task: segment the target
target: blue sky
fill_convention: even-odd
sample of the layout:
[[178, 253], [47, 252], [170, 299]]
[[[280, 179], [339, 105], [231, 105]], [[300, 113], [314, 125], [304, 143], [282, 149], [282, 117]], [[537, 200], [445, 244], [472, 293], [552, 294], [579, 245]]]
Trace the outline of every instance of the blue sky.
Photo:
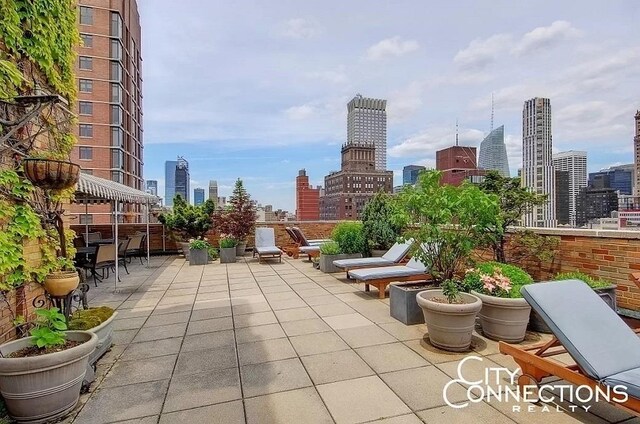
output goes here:
[[206, 187], [210, 179], [217, 179], [221, 195], [228, 195], [236, 177], [243, 178], [254, 200], [294, 211], [294, 181], [298, 170], [305, 167], [313, 185], [321, 184], [327, 172], [339, 169], [340, 145], [346, 141], [346, 104], [355, 94], [388, 99], [388, 168], [395, 171], [396, 184], [401, 180], [401, 168], [409, 164], [435, 165], [435, 151], [453, 144], [455, 137], [455, 121], [459, 120], [461, 144], [477, 146], [490, 129], [491, 92], [495, 98], [495, 126], [504, 124], [511, 171], [515, 174], [521, 163], [521, 113], [523, 101], [536, 96], [552, 98], [554, 150], [587, 150], [589, 171], [616, 164], [633, 162], [633, 115], [640, 106], [640, 3], [634, 0], [600, 1], [461, 1], [455, 2], [330, 0], [301, 2], [292, 0], [248, 1], [231, 2], [196, 0], [181, 2], [181, 7], [168, 0], [139, 0], [143, 31], [145, 179], [157, 179], [163, 194], [164, 162], [180, 154], [190, 162], [192, 187]]

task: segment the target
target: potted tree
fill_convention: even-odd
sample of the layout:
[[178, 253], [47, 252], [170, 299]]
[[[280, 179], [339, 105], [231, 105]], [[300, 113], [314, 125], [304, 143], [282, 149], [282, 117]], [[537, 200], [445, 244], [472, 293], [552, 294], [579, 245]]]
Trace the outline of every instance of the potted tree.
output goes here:
[[223, 236], [219, 240], [220, 252], [220, 263], [232, 263], [236, 262], [236, 249], [237, 241], [233, 237]]
[[468, 349], [471, 343], [475, 318], [482, 305], [478, 297], [465, 293], [459, 293], [460, 274], [473, 250], [480, 245], [484, 231], [499, 224], [498, 206], [496, 197], [483, 192], [475, 186], [466, 182], [459, 186], [440, 185], [441, 174], [437, 171], [430, 171], [421, 174], [416, 185], [406, 187], [398, 196], [398, 209], [394, 218], [398, 223], [408, 229], [403, 237], [415, 239], [413, 255], [427, 267], [435, 282], [440, 283], [440, 289], [422, 291], [417, 294], [417, 300], [423, 312], [429, 335], [429, 339], [434, 346], [453, 351], [462, 351]]
[[74, 331], [64, 332], [67, 328], [64, 315], [56, 308], [36, 310], [37, 319], [35, 328], [30, 331], [31, 336], [6, 343], [0, 346], [0, 390], [5, 402], [10, 416], [18, 422], [45, 422], [64, 416], [76, 406], [79, 398], [83, 377], [86, 370], [89, 357], [96, 347], [98, 337], [93, 333], [85, 331]]
[[493, 340], [514, 343], [520, 343], [525, 337], [531, 311], [531, 306], [521, 297], [520, 288], [525, 285], [533, 283], [532, 277], [523, 270], [516, 266], [494, 262], [480, 263], [476, 268], [467, 270], [463, 283], [466, 290], [482, 300], [482, 308], [478, 315], [484, 335]]
[[215, 212], [213, 217], [216, 227], [221, 233], [230, 235], [237, 241], [236, 248], [236, 255], [243, 256], [246, 250], [247, 243], [246, 242], [248, 235], [252, 233], [255, 227], [256, 219], [256, 214], [255, 207], [250, 197], [243, 184], [242, 180], [238, 178], [226, 209], [220, 209]]
[[393, 212], [393, 202], [390, 196], [385, 193], [379, 192], [366, 204], [362, 212], [361, 219], [363, 224], [362, 229], [363, 236], [366, 242], [366, 247], [371, 256], [380, 257], [396, 242], [402, 231], [392, 220]]
[[363, 234], [363, 227], [362, 223], [354, 221], [346, 221], [338, 224], [334, 229], [331, 237], [334, 242], [324, 243], [320, 249], [319, 268], [322, 272], [329, 273], [339, 272], [342, 270], [333, 265], [334, 260], [357, 258], [361, 257], [366, 248], [365, 240]]
[[180, 195], [176, 195], [172, 211], [167, 213], [160, 214], [158, 220], [163, 224], [171, 231], [173, 236], [179, 244], [185, 256], [185, 259], [189, 260], [189, 242], [193, 239], [204, 239], [208, 231], [213, 227], [212, 214], [215, 209], [215, 205], [210, 198], [201, 205], [195, 206], [190, 204]]
[[197, 239], [189, 242], [189, 265], [207, 265], [209, 258], [209, 251], [211, 247], [209, 243], [205, 240]]

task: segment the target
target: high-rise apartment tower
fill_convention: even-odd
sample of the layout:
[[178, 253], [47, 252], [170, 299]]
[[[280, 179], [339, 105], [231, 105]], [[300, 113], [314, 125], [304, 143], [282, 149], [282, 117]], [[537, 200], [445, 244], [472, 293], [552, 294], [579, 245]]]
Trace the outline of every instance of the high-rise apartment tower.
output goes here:
[[575, 151], [571, 151], [561, 152], [553, 155], [553, 166], [556, 171], [569, 171], [569, 183], [568, 187], [570, 224], [576, 227], [576, 200], [582, 188], [587, 187], [587, 153], [584, 151]]
[[187, 161], [182, 157], [177, 157], [177, 164], [175, 170], [175, 194], [177, 195], [180, 194], [189, 204], [190, 198], [190, 182], [189, 165]]
[[383, 171], [386, 170], [387, 160], [387, 125], [386, 100], [379, 99], [367, 98], [357, 94], [347, 105], [348, 114], [347, 137], [347, 144], [355, 143], [358, 144], [371, 144], [375, 146], [375, 169]]

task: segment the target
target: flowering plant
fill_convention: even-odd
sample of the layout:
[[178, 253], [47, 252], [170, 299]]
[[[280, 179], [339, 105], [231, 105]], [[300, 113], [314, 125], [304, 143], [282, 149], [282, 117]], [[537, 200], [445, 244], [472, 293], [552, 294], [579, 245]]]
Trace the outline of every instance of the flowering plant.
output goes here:
[[481, 263], [475, 268], [466, 270], [463, 286], [467, 292], [473, 290], [480, 293], [492, 296], [507, 298], [520, 298], [520, 287], [533, 282], [532, 277], [523, 270], [516, 266], [494, 262]]

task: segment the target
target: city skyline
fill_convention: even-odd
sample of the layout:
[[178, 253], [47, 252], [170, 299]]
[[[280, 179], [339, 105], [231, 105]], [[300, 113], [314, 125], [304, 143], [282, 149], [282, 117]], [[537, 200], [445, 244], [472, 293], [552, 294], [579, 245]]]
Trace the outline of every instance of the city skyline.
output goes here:
[[[589, 172], [633, 160], [633, 114], [639, 106], [637, 100], [640, 51], [634, 42], [640, 34], [631, 12], [639, 6], [630, 0], [617, 6], [598, 4], [599, 19], [593, 19], [589, 2], [576, 5], [541, 2], [503, 6], [499, 15], [472, 4], [428, 6], [417, 1], [405, 6], [328, 3], [322, 6], [308, 2], [293, 9], [283, 0], [267, 5], [224, 4], [215, 8], [207, 2], [195, 1], [198, 15], [165, 2], [142, 0], [145, 101], [145, 178], [162, 180], [162, 163], [179, 153], [190, 160], [192, 187], [206, 187], [209, 178], [218, 180], [220, 196], [228, 195], [236, 178], [241, 177], [257, 200], [290, 210], [295, 209], [293, 174], [305, 167], [314, 186], [323, 183], [322, 176], [340, 167], [337, 151], [345, 141], [346, 103], [357, 93], [388, 100], [388, 169], [395, 171], [394, 185], [401, 185], [401, 168], [409, 163], [434, 167], [435, 151], [454, 143], [456, 117], [460, 123], [460, 144], [477, 147], [490, 130], [491, 92], [495, 99], [495, 121], [505, 125], [505, 140], [512, 176], [520, 166], [522, 136], [520, 110], [523, 101], [536, 96], [550, 98], [554, 106], [554, 151], [581, 149], [590, 153]], [[255, 26], [237, 16], [260, 17]], [[175, 25], [168, 29], [163, 23], [170, 16]], [[193, 39], [208, 39], [210, 44], [194, 43]]]

